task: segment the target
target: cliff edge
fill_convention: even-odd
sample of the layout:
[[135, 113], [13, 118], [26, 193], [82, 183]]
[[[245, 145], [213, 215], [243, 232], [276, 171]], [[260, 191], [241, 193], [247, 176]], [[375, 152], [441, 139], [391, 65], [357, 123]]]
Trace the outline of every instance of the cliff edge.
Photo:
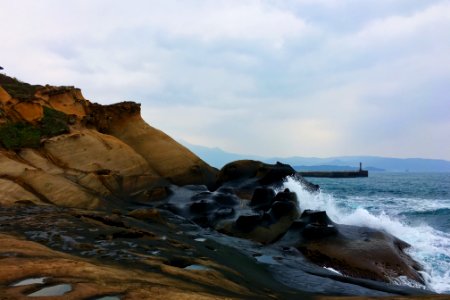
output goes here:
[[61, 206], [93, 209], [107, 204], [108, 200], [124, 197], [170, 184], [180, 185], [199, 184], [210, 186], [214, 183], [217, 171], [186, 148], [161, 131], [147, 124], [140, 115], [140, 103], [126, 102], [110, 105], [99, 105], [84, 98], [80, 89], [73, 87], [63, 87], [31, 85], [0, 73], [0, 203], [4, 205], [26, 200], [38, 204], [54, 204]]

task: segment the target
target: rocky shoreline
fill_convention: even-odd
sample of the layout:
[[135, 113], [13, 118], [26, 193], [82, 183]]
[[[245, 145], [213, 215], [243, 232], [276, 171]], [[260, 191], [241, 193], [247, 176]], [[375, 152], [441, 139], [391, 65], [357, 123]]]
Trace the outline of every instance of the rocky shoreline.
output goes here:
[[247, 160], [233, 162], [217, 171], [161, 131], [150, 126], [140, 117], [140, 105], [132, 102], [104, 106], [85, 100], [79, 89], [68, 87], [34, 86], [0, 74], [0, 283], [0, 299], [26, 299], [34, 293], [52, 295], [64, 299], [181, 299], [246, 298], [300, 299], [331, 295], [350, 296], [436, 295], [427, 290], [395, 285], [392, 278], [404, 277], [420, 286], [424, 283], [420, 273], [422, 267], [404, 251], [409, 245], [390, 234], [368, 228], [335, 224], [324, 212], [303, 210], [301, 201], [295, 193], [283, 188], [283, 182], [287, 176], [293, 177], [307, 190], [314, 193], [319, 188], [299, 176], [290, 166], [280, 163], [273, 165]]

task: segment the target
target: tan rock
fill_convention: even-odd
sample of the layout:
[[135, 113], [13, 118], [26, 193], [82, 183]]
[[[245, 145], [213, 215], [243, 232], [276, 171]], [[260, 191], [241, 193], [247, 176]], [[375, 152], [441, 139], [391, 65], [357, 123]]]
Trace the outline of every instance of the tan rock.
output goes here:
[[4, 152], [0, 150], [0, 176], [4, 176], [16, 178], [23, 174], [26, 170], [34, 170], [35, 168], [31, 166], [13, 159], [7, 152]]
[[33, 189], [37, 193], [44, 197], [53, 204], [60, 206], [80, 208], [91, 209], [98, 207], [101, 203], [101, 200], [97, 197], [89, 193], [80, 186], [61, 176], [52, 175], [40, 170], [26, 170], [20, 177], [20, 179]]
[[27, 200], [37, 204], [44, 204], [39, 198], [30, 192], [25, 189], [20, 185], [11, 180], [5, 179], [0, 179], [0, 205], [8, 206], [13, 204], [18, 201]]
[[80, 131], [58, 136], [47, 140], [44, 145], [45, 150], [58, 166], [65, 168], [69, 168], [79, 170], [85, 172], [107, 172], [107, 170], [126, 176], [129, 175], [154, 174], [145, 160], [130, 147], [121, 141], [114, 137], [99, 133], [93, 130], [84, 129]]
[[[117, 265], [108, 265], [55, 251], [34, 242], [24, 240], [5, 234], [0, 234], [0, 254], [1, 260], [0, 285], [0, 299], [28, 299], [27, 294], [38, 289], [39, 285], [14, 287], [10, 286], [14, 282], [33, 277], [45, 277], [54, 284], [59, 284], [63, 283], [71, 285], [73, 290], [59, 297], [50, 297], [54, 299], [65, 299], [70, 300], [95, 298], [109, 294], [119, 294], [124, 299], [227, 299], [226, 297], [218, 296], [211, 293], [216, 287], [234, 289], [236, 295], [251, 297], [252, 295], [248, 290], [228, 280], [217, 272], [208, 272], [198, 273], [175, 269], [158, 271], [144, 271], [133, 267], [123, 268]], [[164, 271], [177, 274], [180, 276], [168, 276]], [[209, 285], [210, 289], [206, 290], [205, 285]]]
[[78, 89], [71, 89], [63, 93], [58, 93], [53, 95], [49, 95], [48, 102], [50, 106], [57, 110], [61, 111], [69, 115], [72, 114], [76, 115], [79, 117], [85, 117], [86, 113], [83, 103], [85, 101], [83, 96], [81, 95], [81, 91]]
[[64, 174], [64, 170], [60, 168], [54, 164], [49, 160], [43, 156], [42, 155], [39, 151], [35, 149], [25, 148], [26, 149], [21, 149], [19, 153], [18, 152], [19, 156], [29, 164], [38, 169], [40, 169], [50, 174], [57, 175]]
[[154, 128], [149, 125], [141, 118], [139, 114], [135, 114], [111, 124], [109, 133], [118, 138], [127, 144], [143, 157], [144, 157], [151, 167], [157, 171], [160, 175], [179, 185], [190, 184], [212, 184], [215, 180], [215, 170], [186, 148], [161, 131]]
[[102, 177], [94, 173], [87, 173], [89, 174], [84, 174], [79, 177], [76, 181], [77, 183], [88, 190], [93, 191], [93, 192], [102, 196], [106, 196], [111, 194], [111, 192], [116, 190], [119, 188], [113, 189], [112, 191], [107, 188], [104, 184], [100, 177]]
[[41, 104], [30, 102], [20, 102], [15, 105], [14, 106], [14, 110], [19, 114], [21, 118], [27, 122], [34, 123], [42, 119], [43, 115], [43, 108]]
[[0, 86], [0, 104], [4, 104], [9, 101], [11, 100], [11, 96]]

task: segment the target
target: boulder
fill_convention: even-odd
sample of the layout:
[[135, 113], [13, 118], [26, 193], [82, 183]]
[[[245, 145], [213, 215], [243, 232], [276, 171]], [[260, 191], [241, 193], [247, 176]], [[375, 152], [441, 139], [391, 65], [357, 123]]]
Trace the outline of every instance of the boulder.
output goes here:
[[251, 160], [237, 160], [239, 161], [232, 162], [224, 166], [218, 173], [216, 185], [218, 187], [228, 182], [239, 181], [245, 181], [251, 179], [256, 183], [263, 185], [279, 184], [285, 177], [295, 174], [295, 170], [288, 165], [277, 162], [276, 164], [272, 165], [263, 163], [263, 162]]
[[255, 209], [260, 209], [266, 211], [270, 208], [274, 200], [275, 196], [275, 191], [271, 188], [261, 187], [255, 189], [249, 205], [253, 207]]
[[249, 233], [250, 232], [260, 225], [264, 215], [262, 214], [252, 213], [254, 214], [246, 214], [240, 215], [237, 219], [235, 223], [237, 229], [243, 232]]
[[[321, 266], [331, 267], [348, 276], [363, 278], [387, 282], [391, 282], [400, 276], [405, 276], [412, 280], [423, 284], [424, 281], [420, 274], [421, 266], [416, 262], [403, 250], [410, 246], [403, 241], [385, 232], [369, 228], [343, 225], [328, 225], [329, 226], [336, 226], [338, 233], [324, 234], [323, 227], [327, 225], [313, 225], [317, 227], [312, 230], [308, 229], [311, 223], [304, 228], [307, 232], [306, 236], [311, 237], [303, 240], [297, 247], [305, 256], [315, 263]], [[322, 227], [319, 231], [320, 237], [318, 237], [318, 232], [313, 232]]]
[[298, 211], [297, 207], [294, 202], [286, 201], [275, 201], [272, 205], [270, 210], [269, 212], [276, 220], [280, 219], [285, 216], [294, 215], [299, 212]]
[[274, 199], [274, 201], [285, 202], [289, 202], [298, 203], [298, 201], [297, 196], [295, 192], [291, 192], [290, 190], [286, 188], [284, 191], [278, 192]]

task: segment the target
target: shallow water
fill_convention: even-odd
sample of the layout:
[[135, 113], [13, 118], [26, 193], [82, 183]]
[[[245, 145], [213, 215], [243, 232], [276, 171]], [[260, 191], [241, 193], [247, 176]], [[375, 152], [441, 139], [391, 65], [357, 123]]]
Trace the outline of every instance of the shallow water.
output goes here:
[[102, 297], [93, 299], [96, 300], [118, 300], [122, 299], [118, 296], [104, 296]]
[[184, 269], [188, 270], [192, 270], [205, 271], [210, 269], [207, 267], [206, 266], [193, 264], [193, 265], [186, 266]]
[[48, 287], [43, 288], [35, 292], [28, 295], [30, 297], [35, 297], [54, 296], [60, 296], [72, 290], [72, 286], [69, 284], [58, 284], [60, 285], [56, 285]]
[[22, 286], [36, 284], [43, 284], [47, 278], [48, 277], [34, 277], [36, 278], [31, 278], [25, 279], [11, 285], [12, 286], [16, 287], [17, 286]]
[[[337, 223], [360, 226], [366, 226], [387, 231], [412, 245], [408, 252], [411, 256], [423, 265], [425, 270], [423, 275], [427, 282], [427, 287], [439, 293], [450, 293], [450, 173], [424, 173], [420, 174], [402, 173], [375, 173], [366, 178], [340, 179], [312, 178], [308, 180], [321, 186], [321, 192], [312, 194], [303, 189], [294, 179], [288, 179], [284, 186], [297, 193], [301, 210], [309, 209], [326, 210], [330, 218]], [[392, 279], [396, 284], [406, 284], [402, 278]]]

